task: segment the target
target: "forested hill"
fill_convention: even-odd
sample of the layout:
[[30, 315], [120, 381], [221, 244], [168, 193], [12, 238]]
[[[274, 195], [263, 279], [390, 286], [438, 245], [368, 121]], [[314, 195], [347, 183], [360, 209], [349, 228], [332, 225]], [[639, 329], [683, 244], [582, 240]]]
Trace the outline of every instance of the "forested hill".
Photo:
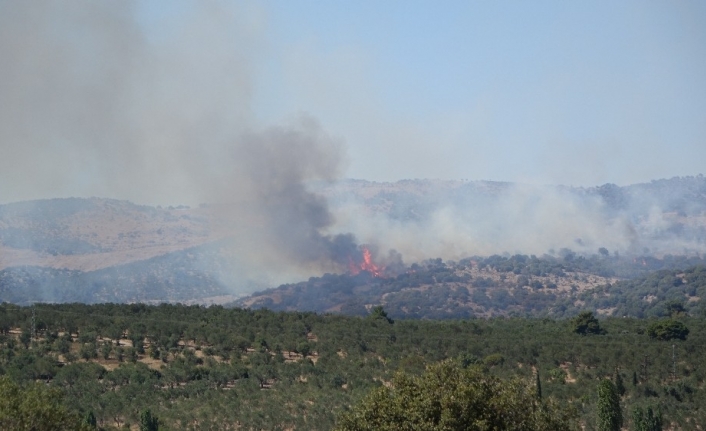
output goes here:
[[371, 307], [382, 304], [393, 318], [427, 318], [431, 319], [485, 317], [501, 315], [567, 317], [586, 309], [605, 315], [642, 317], [666, 315], [675, 303], [691, 314], [701, 315], [705, 307], [701, 299], [706, 297], [706, 260], [699, 257], [669, 256], [659, 259], [650, 257], [628, 258], [599, 254], [587, 258], [568, 252], [562, 256], [510, 256], [473, 257], [456, 262], [435, 259], [413, 265], [396, 276], [379, 277], [363, 272], [355, 276], [330, 274], [256, 293], [237, 302], [239, 306], [285, 310], [332, 312], [364, 316]]

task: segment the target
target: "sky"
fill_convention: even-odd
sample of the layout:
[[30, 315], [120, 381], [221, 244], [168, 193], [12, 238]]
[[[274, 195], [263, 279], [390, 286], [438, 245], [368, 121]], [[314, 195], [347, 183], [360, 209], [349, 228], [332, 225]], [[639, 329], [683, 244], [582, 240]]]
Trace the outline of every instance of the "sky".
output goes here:
[[[351, 178], [384, 181], [417, 178], [484, 180], [589, 186], [611, 183], [625, 185], [660, 178], [701, 174], [706, 156], [706, 4], [698, 1], [491, 2], [445, 1], [193, 1], [91, 2], [86, 0], [27, 2], [0, 0], [0, 171], [0, 203], [37, 198], [72, 196], [113, 197], [151, 204], [196, 203], [221, 199], [252, 163], [250, 144], [264, 141], [252, 136], [288, 136], [271, 129], [292, 128], [311, 136], [302, 153], [287, 161], [298, 166], [296, 180]], [[278, 140], [271, 151], [289, 145]], [[301, 164], [309, 156], [318, 162]]]
[[428, 1], [286, 2], [266, 3], [271, 53], [256, 113], [267, 120], [297, 109], [310, 112], [334, 133], [347, 139], [350, 161], [348, 176], [387, 181], [403, 178], [482, 179], [584, 185], [611, 183], [624, 184], [702, 172], [706, 153], [706, 5], [702, 2], [607, 1], [587, 2], [508, 2]]

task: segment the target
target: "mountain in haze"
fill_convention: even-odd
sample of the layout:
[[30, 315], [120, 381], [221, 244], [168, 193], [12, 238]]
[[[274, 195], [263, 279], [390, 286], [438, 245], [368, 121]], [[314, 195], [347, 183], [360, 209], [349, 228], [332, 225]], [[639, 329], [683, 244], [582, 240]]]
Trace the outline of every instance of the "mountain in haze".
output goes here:
[[226, 236], [215, 232], [209, 208], [190, 209], [184, 206], [165, 208], [136, 205], [126, 201], [94, 198], [87, 199], [69, 198], [15, 203], [0, 206], [0, 300], [23, 304], [35, 302], [130, 302], [193, 301], [208, 302], [223, 297], [232, 300], [231, 292], [217, 277], [225, 264], [219, 252], [219, 242]]
[[[314, 276], [308, 283], [323, 289], [315, 294], [302, 284], [285, 283], [279, 290], [241, 300], [240, 305], [269, 306], [286, 303], [283, 309], [309, 309], [321, 311], [354, 311], [399, 295], [421, 295], [440, 282], [419, 282], [414, 291], [400, 286], [415, 262], [423, 266], [441, 256], [454, 277], [467, 278], [472, 285], [487, 279], [500, 283], [499, 275], [474, 266], [456, 267], [471, 257], [496, 255], [506, 258], [533, 254], [559, 260], [571, 255], [589, 260], [595, 257], [615, 259], [623, 265], [641, 259], [669, 260], [669, 256], [700, 257], [706, 248], [706, 179], [700, 176], [675, 178], [621, 187], [610, 184], [588, 188], [564, 187], [529, 187], [511, 183], [478, 181], [403, 180], [391, 184], [358, 180], [311, 184], [310, 189], [325, 199], [344, 232], [354, 232], [359, 241], [369, 245], [373, 259], [388, 270], [397, 265], [394, 282], [361, 274], [352, 278], [346, 259], [335, 276], [317, 268], [302, 266], [297, 273]], [[231, 232], [235, 223], [245, 231], [257, 221], [235, 219], [219, 205], [154, 207], [101, 198], [69, 198], [0, 204], [0, 300], [18, 303], [45, 302], [173, 302], [224, 303], [273, 285], [251, 278], [242, 256], [258, 253], [257, 247], [239, 247]], [[630, 277], [592, 271], [574, 273], [578, 291]], [[538, 284], [560, 286], [555, 291], [536, 290], [554, 301], [567, 280], [536, 277]], [[282, 268], [269, 261], [254, 272], [277, 274]], [[470, 312], [480, 315], [492, 314], [494, 307], [469, 307]], [[522, 281], [512, 277], [505, 277], [507, 295], [514, 296], [510, 288]], [[297, 299], [286, 291], [298, 289], [308, 294]], [[360, 296], [382, 288], [379, 296]], [[482, 298], [472, 287], [467, 293]], [[454, 288], [442, 294], [453, 297]], [[501, 313], [521, 310], [510, 307]]]

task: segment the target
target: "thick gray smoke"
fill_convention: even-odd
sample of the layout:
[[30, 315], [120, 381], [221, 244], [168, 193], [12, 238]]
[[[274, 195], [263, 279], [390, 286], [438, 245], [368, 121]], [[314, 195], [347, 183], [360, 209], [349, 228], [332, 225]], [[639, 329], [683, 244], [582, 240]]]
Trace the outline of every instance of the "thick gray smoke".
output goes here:
[[233, 159], [239, 156], [232, 151], [233, 141], [247, 131], [257, 127], [252, 118], [250, 101], [262, 30], [258, 22], [246, 21], [236, 8], [213, 2], [199, 2], [198, 7], [184, 12], [185, 16], [155, 19], [153, 34], [147, 34], [139, 23], [139, 11], [134, 2], [100, 2], [79, 0], [31, 2], [0, 1], [0, 143], [3, 155], [0, 159], [0, 202], [69, 196], [112, 196], [147, 204], [199, 203], [224, 191], [218, 184], [232, 169]]
[[237, 158], [232, 175], [227, 183], [233, 186], [233, 195], [226, 194], [220, 197], [226, 204], [232, 203], [230, 210], [235, 217], [231, 231], [240, 231], [239, 240], [252, 239], [252, 248], [262, 253], [262, 260], [272, 255], [279, 261], [283, 258], [309, 270], [331, 269], [339, 271], [345, 267], [349, 259], [360, 254], [352, 234], [330, 234], [326, 231], [334, 226], [335, 220], [324, 197], [309, 190], [305, 184], [313, 180], [333, 181], [341, 165], [342, 147], [337, 141], [325, 135], [313, 120], [304, 118], [297, 127], [273, 127], [258, 133], [245, 134], [234, 147]]
[[[108, 2], [78, 0], [36, 2], [0, 1], [0, 181], [0, 203], [49, 197], [92, 196], [126, 199], [142, 204], [221, 203], [234, 246], [234, 265], [253, 275], [262, 272], [262, 264], [279, 272], [340, 269], [345, 256], [357, 250], [352, 236], [327, 232], [334, 222], [325, 200], [307, 190], [305, 183], [314, 180], [330, 181], [340, 176], [345, 160], [342, 142], [327, 135], [314, 119], [300, 114], [277, 126], [257, 124], [251, 104], [266, 29], [260, 11], [249, 3], [213, 2], [180, 3], [171, 7], [179, 12], [164, 16], [130, 1]], [[141, 26], [141, 20], [151, 20], [149, 26]]]

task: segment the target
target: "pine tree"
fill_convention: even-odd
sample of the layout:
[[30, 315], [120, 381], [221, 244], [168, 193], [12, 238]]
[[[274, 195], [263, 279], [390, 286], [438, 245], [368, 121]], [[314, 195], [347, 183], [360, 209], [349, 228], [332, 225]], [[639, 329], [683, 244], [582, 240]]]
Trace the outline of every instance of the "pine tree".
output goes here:
[[632, 415], [633, 423], [633, 431], [648, 431], [643, 410], [637, 406], [633, 411]]
[[97, 427], [97, 421], [93, 411], [89, 411], [86, 416], [85, 419], [86, 424], [87, 424], [92, 427], [95, 428]]
[[633, 431], [661, 431], [663, 426], [663, 421], [661, 412], [658, 408], [655, 414], [650, 406], [645, 413], [642, 408], [636, 407], [633, 411]]
[[614, 377], [617, 394], [622, 397], [625, 394], [626, 390], [622, 377], [619, 371], [616, 368], [615, 375], [615, 379]]
[[151, 411], [148, 409], [141, 413], [140, 418], [140, 431], [158, 431], [158, 418], [152, 415]]
[[662, 415], [660, 410], [658, 408], [654, 415], [651, 407], [648, 407], [647, 412], [647, 422], [650, 427], [650, 431], [661, 431], [663, 426], [663, 420]]
[[542, 393], [541, 380], [540, 376], [539, 369], [537, 369], [536, 374], [536, 391], [537, 397], [540, 401], [542, 398]]
[[598, 431], [620, 431], [622, 424], [622, 415], [619, 396], [616, 388], [612, 381], [604, 379], [598, 384], [598, 400], [597, 407]]

